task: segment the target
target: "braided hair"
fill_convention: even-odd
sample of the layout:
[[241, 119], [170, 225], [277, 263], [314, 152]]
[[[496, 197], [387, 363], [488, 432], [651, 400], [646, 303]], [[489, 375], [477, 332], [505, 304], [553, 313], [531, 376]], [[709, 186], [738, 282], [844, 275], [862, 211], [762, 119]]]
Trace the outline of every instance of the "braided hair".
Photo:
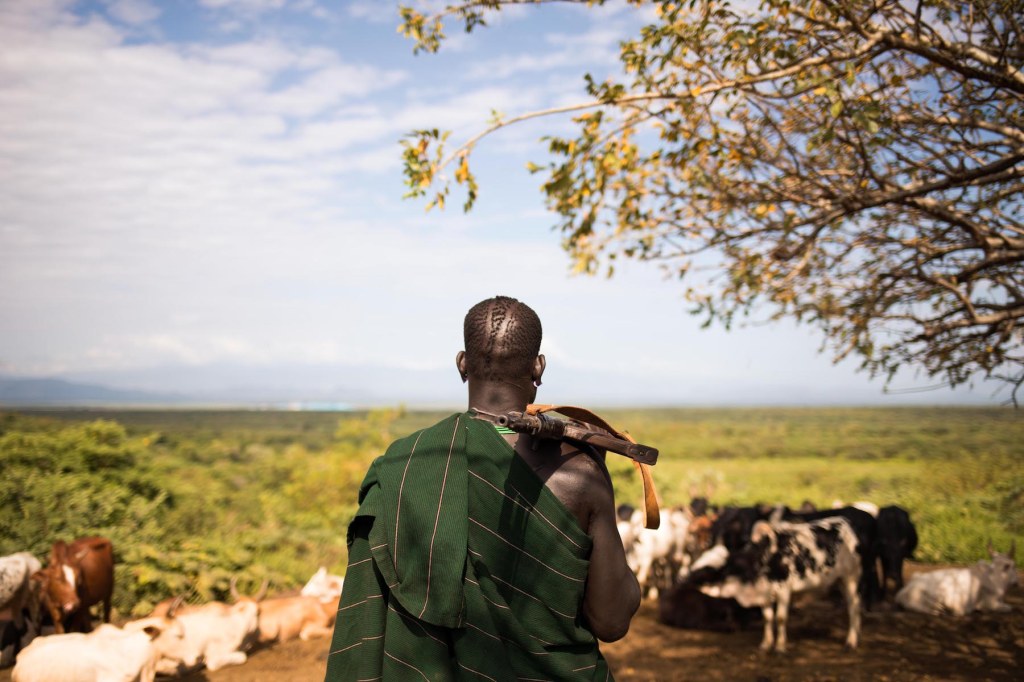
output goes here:
[[468, 373], [483, 379], [514, 379], [531, 377], [534, 362], [539, 353], [542, 335], [541, 322], [536, 313], [527, 305], [507, 296], [497, 296], [474, 305], [468, 312], [464, 321], [464, 340]]

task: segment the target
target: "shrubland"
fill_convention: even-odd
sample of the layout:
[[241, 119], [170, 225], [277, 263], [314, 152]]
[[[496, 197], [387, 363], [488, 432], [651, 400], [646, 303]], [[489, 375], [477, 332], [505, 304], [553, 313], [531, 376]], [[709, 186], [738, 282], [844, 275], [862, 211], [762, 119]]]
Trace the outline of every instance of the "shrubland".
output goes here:
[[[1024, 421], [1016, 409], [930, 408], [707, 409], [621, 412], [615, 415], [639, 441], [659, 447], [662, 455], [652, 472], [664, 504], [677, 504], [699, 495], [721, 504], [785, 504], [796, 507], [806, 500], [821, 508], [836, 502], [870, 501], [880, 506], [895, 504], [908, 509], [917, 527], [920, 541], [915, 557], [925, 562], [971, 562], [984, 557], [988, 542], [1005, 551], [1012, 538], [1024, 536]], [[611, 462], [618, 499], [640, 504], [640, 484], [627, 460]]]
[[[163, 597], [184, 593], [192, 602], [226, 598], [230, 579], [237, 576], [243, 592], [269, 578], [273, 590], [297, 589], [320, 565], [341, 574], [346, 564], [345, 529], [356, 508], [357, 489], [368, 466], [393, 438], [436, 421], [445, 414], [398, 409], [351, 413], [168, 411], [78, 411], [0, 414], [0, 556], [28, 549], [45, 561], [52, 541], [99, 533], [113, 539], [117, 564], [115, 604], [120, 614], [142, 614]], [[837, 500], [901, 505], [911, 512], [921, 538], [916, 558], [930, 562], [969, 562], [983, 557], [988, 541], [1003, 549], [1024, 533], [1024, 420], [1013, 410], [960, 408], [820, 409], [724, 409], [614, 410], [602, 414], [662, 452], [654, 473], [663, 506], [683, 504], [699, 494], [718, 504], [798, 504], [807, 499], [822, 508]], [[640, 481], [626, 458], [608, 455], [618, 501], [640, 503]]]
[[240, 590], [253, 589], [266, 577], [277, 590], [299, 586], [322, 564], [336, 570], [345, 567], [345, 528], [356, 507], [356, 492], [369, 461], [382, 451], [398, 411], [383, 411], [344, 421], [331, 417], [336, 433], [319, 430], [310, 437], [298, 431], [286, 438], [274, 427], [282, 421], [268, 414], [263, 425], [220, 426], [217, 413], [180, 415], [166, 423], [126, 426], [108, 419], [69, 421], [6, 414], [0, 421], [0, 459], [4, 473], [0, 483], [0, 555], [28, 549], [44, 560], [53, 541], [97, 534], [111, 538], [115, 546], [116, 574], [115, 606], [120, 613], [145, 613], [161, 598], [184, 593], [192, 602], [226, 598], [231, 578], [238, 576]]

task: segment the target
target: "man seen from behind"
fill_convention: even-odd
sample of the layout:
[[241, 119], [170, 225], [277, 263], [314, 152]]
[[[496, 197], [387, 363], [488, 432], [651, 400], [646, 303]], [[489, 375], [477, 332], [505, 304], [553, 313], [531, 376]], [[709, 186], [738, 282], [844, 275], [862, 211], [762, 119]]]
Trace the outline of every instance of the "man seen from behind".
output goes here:
[[464, 321], [465, 350], [457, 353], [456, 366], [468, 389], [469, 409], [397, 441], [371, 465], [359, 491], [359, 509], [348, 530], [349, 562], [327, 667], [326, 682], [378, 679], [477, 680], [611, 680], [611, 675], [597, 642], [623, 638], [641, 599], [638, 584], [628, 567], [615, 523], [615, 503], [603, 453], [564, 441], [542, 440], [505, 430], [476, 416], [521, 411], [534, 401], [546, 362], [540, 353], [541, 323], [533, 309], [512, 298], [499, 296], [472, 306]]

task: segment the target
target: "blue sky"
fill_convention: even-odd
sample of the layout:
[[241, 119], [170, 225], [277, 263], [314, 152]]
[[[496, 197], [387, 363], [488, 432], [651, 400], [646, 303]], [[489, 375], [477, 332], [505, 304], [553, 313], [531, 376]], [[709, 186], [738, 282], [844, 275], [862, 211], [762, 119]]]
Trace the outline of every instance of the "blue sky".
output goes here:
[[[423, 211], [423, 204], [403, 199], [399, 141], [412, 128], [452, 128], [455, 142], [479, 130], [494, 109], [510, 114], [584, 100], [582, 73], [615, 74], [618, 42], [645, 22], [644, 13], [614, 2], [599, 10], [556, 6], [507, 12], [468, 37], [452, 26], [451, 38], [437, 55], [412, 55], [412, 44], [397, 34], [397, 4], [382, 0], [332, 2], [269, 0], [4, 0], [0, 5], [0, 331], [0, 374], [88, 379], [126, 387], [187, 390], [216, 381], [226, 367], [259, 383], [288, 382], [322, 396], [357, 379], [374, 385], [372, 402], [460, 401], [462, 393], [452, 362], [461, 345], [461, 317], [474, 302], [499, 293], [519, 297], [537, 310], [544, 322], [549, 371], [541, 399], [560, 402], [639, 404], [999, 403], [994, 386], [891, 395], [850, 362], [833, 365], [815, 330], [786, 323], [704, 331], [688, 313], [680, 288], [651, 266], [627, 266], [613, 279], [573, 277], [528, 161], [544, 162], [541, 134], [568, 130], [566, 120], [546, 119], [506, 130], [482, 143], [474, 156], [482, 191], [474, 213]], [[931, 383], [908, 374], [892, 386], [908, 390]]]

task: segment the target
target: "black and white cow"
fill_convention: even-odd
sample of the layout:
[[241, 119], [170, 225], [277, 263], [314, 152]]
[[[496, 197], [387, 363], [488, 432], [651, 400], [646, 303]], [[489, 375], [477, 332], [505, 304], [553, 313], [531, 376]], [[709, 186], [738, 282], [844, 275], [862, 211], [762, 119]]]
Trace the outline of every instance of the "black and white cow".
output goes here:
[[880, 598], [884, 600], [890, 581], [894, 584], [893, 595], [903, 588], [903, 566], [904, 560], [912, 558], [918, 542], [916, 530], [908, 512], [899, 506], [891, 505], [880, 508], [876, 518], [877, 532], [876, 553], [882, 568], [882, 578], [880, 588]]
[[742, 507], [728, 506], [722, 509], [714, 521], [711, 529], [712, 545], [722, 545], [730, 551], [735, 551], [747, 543], [755, 523], [762, 520], [768, 520], [774, 508], [767, 505], [755, 505], [757, 506]]
[[862, 603], [865, 609], [869, 609], [880, 600], [880, 592], [877, 568], [878, 556], [878, 529], [876, 517], [868, 511], [851, 505], [845, 507], [809, 512], [797, 512], [781, 507], [780, 519], [789, 522], [809, 522], [838, 517], [844, 518], [849, 524], [857, 539], [857, 550], [861, 560], [861, 574], [859, 588]]
[[846, 644], [850, 649], [858, 646], [861, 618], [858, 585], [861, 575], [861, 559], [857, 552], [858, 540], [847, 520], [841, 517], [830, 517], [806, 523], [780, 522], [773, 524], [763, 521], [755, 522], [748, 544], [732, 552], [718, 544], [696, 563], [687, 584], [696, 585], [708, 596], [734, 599], [743, 607], [760, 606], [764, 619], [764, 631], [760, 649], [784, 652], [787, 646], [786, 627], [792, 595], [799, 592], [826, 590], [833, 585], [839, 586], [845, 598], [849, 622]]

